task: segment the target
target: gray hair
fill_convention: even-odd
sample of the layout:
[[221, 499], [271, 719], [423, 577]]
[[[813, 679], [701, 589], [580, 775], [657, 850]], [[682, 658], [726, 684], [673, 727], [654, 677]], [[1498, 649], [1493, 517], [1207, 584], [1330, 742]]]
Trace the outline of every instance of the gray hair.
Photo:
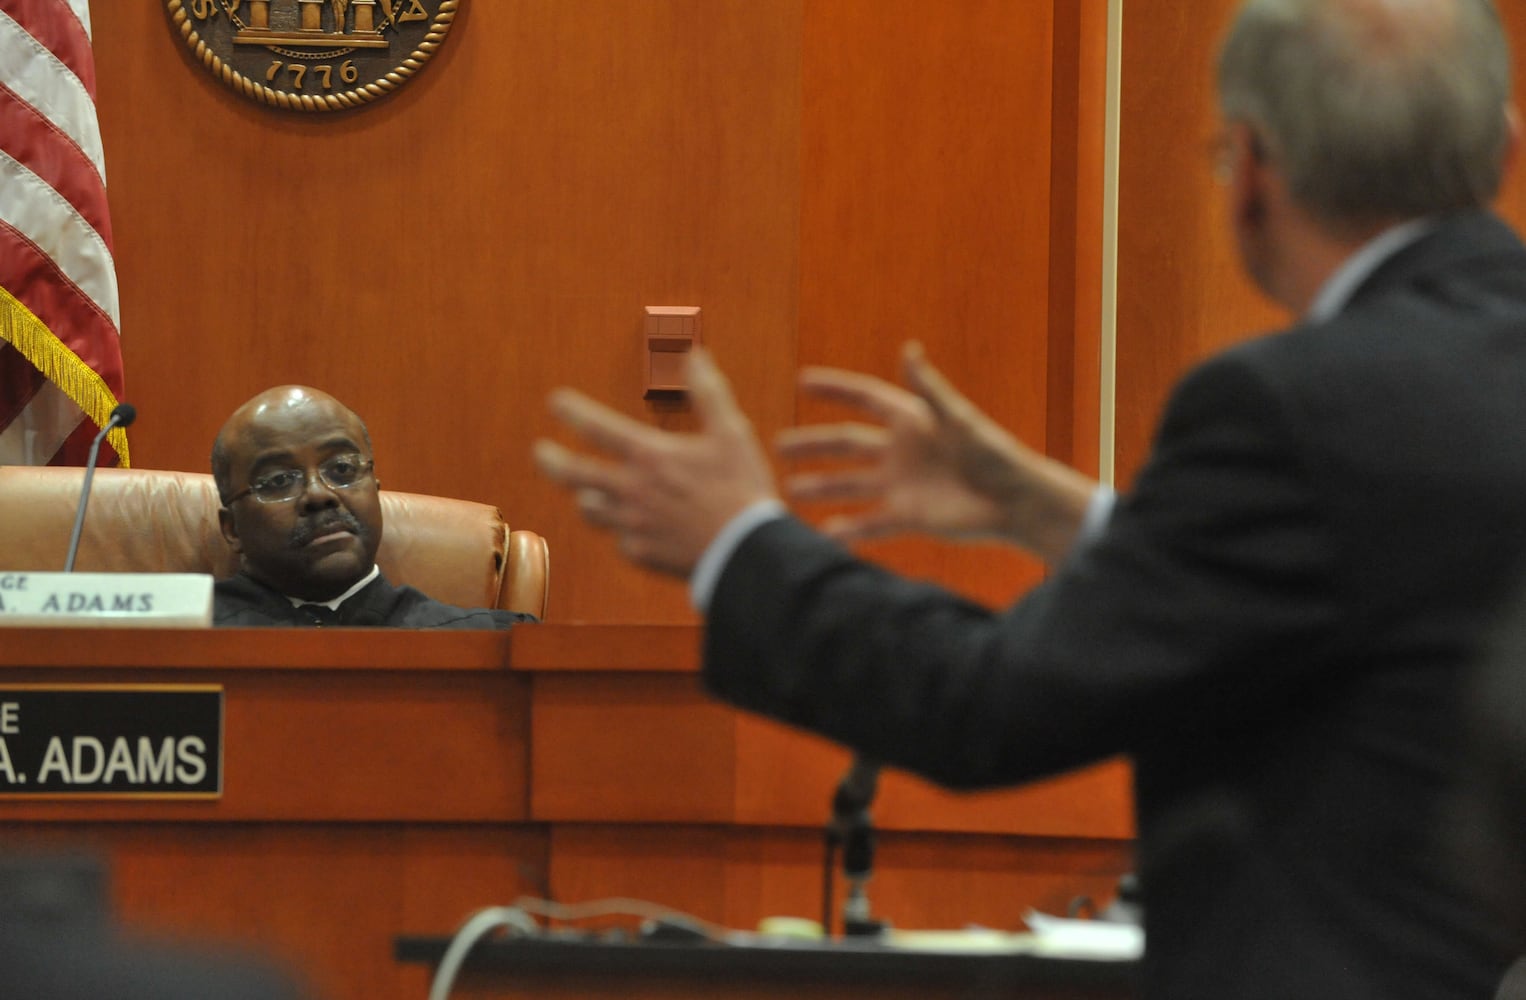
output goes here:
[[1511, 83], [1510, 53], [1499, 18], [1489, 0], [1247, 0], [1221, 48], [1218, 72], [1219, 101], [1225, 119], [1250, 124], [1288, 183], [1294, 199], [1321, 222], [1338, 228], [1485, 206], [1497, 193], [1502, 179]]

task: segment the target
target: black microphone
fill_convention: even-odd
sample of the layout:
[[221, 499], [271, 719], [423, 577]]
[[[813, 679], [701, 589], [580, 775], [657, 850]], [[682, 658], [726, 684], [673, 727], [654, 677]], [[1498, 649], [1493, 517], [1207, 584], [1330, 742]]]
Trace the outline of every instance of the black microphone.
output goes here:
[[867, 819], [867, 812], [876, 795], [881, 766], [878, 762], [860, 755], [855, 755], [850, 767], [841, 780], [835, 792], [832, 804], [832, 825], [839, 838], [843, 838], [851, 826]]
[[82, 531], [100, 446], [111, 430], [117, 427], [126, 427], [132, 424], [136, 417], [135, 407], [127, 403], [121, 403], [114, 408], [107, 423], [94, 438], [88, 456], [77, 513], [71, 536], [63, 572], [72, 572]]
[[885, 926], [883, 922], [871, 918], [866, 886], [873, 869], [874, 835], [869, 810], [877, 793], [881, 765], [873, 759], [857, 754], [838, 786], [832, 802], [832, 817], [827, 833], [828, 845], [842, 845], [843, 874], [848, 884], [848, 894], [843, 904], [843, 933], [852, 936], [881, 934]]

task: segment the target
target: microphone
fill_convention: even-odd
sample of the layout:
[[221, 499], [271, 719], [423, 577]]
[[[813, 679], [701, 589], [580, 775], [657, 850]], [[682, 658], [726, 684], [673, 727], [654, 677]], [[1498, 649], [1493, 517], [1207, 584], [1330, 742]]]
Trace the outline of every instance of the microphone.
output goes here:
[[832, 818], [827, 831], [828, 850], [840, 844], [843, 851], [843, 873], [848, 885], [848, 894], [843, 904], [843, 930], [848, 936], [879, 935], [884, 929], [884, 922], [871, 918], [866, 886], [873, 869], [874, 833], [868, 810], [877, 793], [881, 765], [873, 759], [857, 754], [837, 788], [832, 801]]
[[107, 423], [95, 437], [89, 450], [79, 503], [66, 558], [64, 572], [72, 572], [82, 531], [100, 446], [112, 429], [131, 425], [136, 417], [135, 407], [127, 403], [121, 403], [114, 408]]
[[832, 804], [832, 826], [841, 840], [852, 825], [867, 820], [867, 812], [876, 795], [881, 766], [878, 762], [860, 755], [855, 755], [850, 767], [841, 780], [835, 792]]

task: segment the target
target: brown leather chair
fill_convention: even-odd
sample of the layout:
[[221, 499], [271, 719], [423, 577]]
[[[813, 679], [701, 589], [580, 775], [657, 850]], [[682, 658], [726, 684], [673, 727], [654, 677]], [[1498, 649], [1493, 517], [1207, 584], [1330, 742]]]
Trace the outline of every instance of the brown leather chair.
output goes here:
[[[376, 561], [391, 582], [412, 585], [435, 599], [458, 606], [503, 608], [544, 618], [548, 598], [549, 556], [545, 540], [532, 530], [510, 530], [495, 507], [476, 502], [383, 490], [380, 495], [385, 528]], [[237, 560], [218, 529], [217, 512], [220, 506], [210, 474], [137, 469], [100, 469], [96, 474], [74, 567], [79, 572], [194, 572], [226, 578], [237, 571]], [[0, 467], [0, 571], [63, 570], [84, 473], [82, 468]]]

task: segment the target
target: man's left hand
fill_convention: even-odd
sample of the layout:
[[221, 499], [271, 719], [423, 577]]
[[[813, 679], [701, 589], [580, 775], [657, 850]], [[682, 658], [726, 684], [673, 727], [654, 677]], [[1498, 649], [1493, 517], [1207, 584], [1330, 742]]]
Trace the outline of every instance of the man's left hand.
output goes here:
[[584, 440], [609, 456], [580, 454], [547, 439], [536, 440], [533, 454], [542, 473], [573, 492], [584, 519], [617, 535], [622, 553], [640, 566], [686, 578], [710, 542], [728, 521], [753, 502], [778, 497], [772, 472], [751, 425], [737, 405], [725, 378], [704, 348], [695, 347], [686, 361], [691, 397], [701, 427], [696, 434], [666, 432], [627, 417], [572, 389], [557, 389], [550, 397], [551, 412]]

